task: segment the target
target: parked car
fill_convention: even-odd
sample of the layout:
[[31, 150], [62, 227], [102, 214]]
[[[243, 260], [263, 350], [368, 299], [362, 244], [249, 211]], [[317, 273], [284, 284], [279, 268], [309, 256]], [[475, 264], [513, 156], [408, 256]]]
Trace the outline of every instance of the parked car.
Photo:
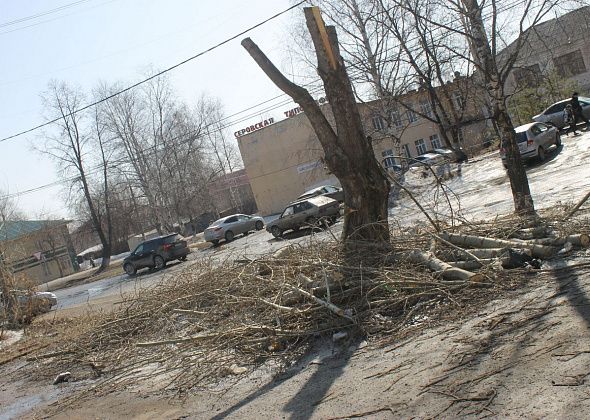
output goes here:
[[[553, 145], [561, 146], [561, 139], [559, 131], [556, 127], [546, 124], [537, 122], [524, 125], [515, 128], [516, 136], [517, 141], [521, 157], [528, 160], [533, 159], [543, 162], [545, 159], [547, 149]], [[500, 154], [505, 166], [506, 154], [506, 141], [504, 140], [501, 145]]]
[[326, 186], [321, 186], [307, 191], [298, 197], [296, 201], [297, 201], [315, 196], [326, 196], [340, 202], [344, 202], [344, 193], [342, 188], [337, 187], [329, 185], [324, 185]]
[[[563, 119], [563, 113], [566, 106], [570, 101], [570, 99], [566, 99], [555, 103], [546, 109], [540, 114], [533, 117], [533, 121], [537, 122], [541, 122], [552, 125], [560, 129], [564, 128], [566, 125]], [[579, 97], [579, 102], [582, 108], [582, 112], [585, 117], [590, 119], [590, 98], [584, 97]]]
[[185, 261], [190, 251], [187, 242], [179, 235], [174, 233], [145, 241], [139, 244], [123, 261], [123, 269], [130, 276], [135, 275], [138, 270], [147, 267], [156, 269], [160, 269], [164, 268], [167, 262], [175, 260]]
[[276, 238], [281, 237], [285, 231], [290, 230], [296, 231], [305, 226], [316, 226], [322, 220], [336, 221], [340, 213], [340, 205], [338, 201], [326, 196], [320, 195], [297, 201], [289, 204], [278, 218], [267, 224], [266, 230], [273, 234]]
[[212, 223], [209, 227], [205, 229], [204, 234], [205, 240], [214, 244], [217, 245], [221, 239], [225, 239], [228, 242], [232, 241], [236, 235], [241, 234], [247, 235], [251, 231], [258, 230], [262, 230], [264, 226], [264, 221], [262, 217], [239, 214], [234, 214], [220, 219]]
[[422, 167], [425, 165], [432, 166], [443, 162], [447, 159], [441, 154], [435, 153], [427, 153], [420, 155], [410, 159], [410, 163], [409, 168], [417, 167]]
[[[24, 314], [36, 315], [50, 311], [52, 307], [57, 305], [57, 298], [55, 294], [50, 292], [43, 292], [24, 290], [10, 290], [9, 294], [11, 300], [19, 306], [19, 310]], [[4, 301], [1, 291], [0, 294], [0, 309], [3, 307]]]
[[441, 155], [448, 160], [454, 162], [456, 159], [456, 153], [453, 151], [449, 149], [437, 148], [431, 152], [437, 154]]

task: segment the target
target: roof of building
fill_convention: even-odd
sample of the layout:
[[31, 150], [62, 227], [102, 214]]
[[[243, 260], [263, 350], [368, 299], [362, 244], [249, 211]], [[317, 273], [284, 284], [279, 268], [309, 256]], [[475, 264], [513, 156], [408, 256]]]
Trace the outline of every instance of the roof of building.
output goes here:
[[[564, 14], [558, 17], [545, 21], [527, 29], [524, 33], [528, 33], [527, 46], [525, 49], [529, 54], [535, 55], [539, 49], [560, 53], [560, 47], [568, 43], [572, 43], [578, 40], [587, 38], [590, 27], [590, 6], [585, 6]], [[499, 56], [504, 56], [515, 48], [516, 40], [499, 53]]]
[[68, 223], [68, 220], [19, 220], [15, 221], [6, 221], [0, 222], [0, 241], [12, 240], [45, 228]]

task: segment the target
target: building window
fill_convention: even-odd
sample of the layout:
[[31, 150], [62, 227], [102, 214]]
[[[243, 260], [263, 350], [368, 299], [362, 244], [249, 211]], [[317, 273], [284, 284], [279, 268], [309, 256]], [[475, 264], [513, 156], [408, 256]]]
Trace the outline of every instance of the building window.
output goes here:
[[430, 141], [432, 149], [440, 149], [441, 147], [441, 142], [439, 136], [436, 134], [434, 134], [430, 136]]
[[419, 139], [415, 141], [415, 145], [417, 152], [418, 156], [419, 155], [426, 153], [426, 145], [424, 139]]
[[382, 157], [393, 156], [393, 151], [392, 149], [388, 149], [382, 152]]
[[530, 66], [514, 69], [514, 76], [516, 85], [521, 88], [534, 87], [539, 86], [541, 77], [541, 72], [539, 64], [535, 64]]
[[381, 116], [380, 115], [376, 115], [372, 117], [372, 120], [373, 126], [375, 130], [384, 130], [385, 128], [385, 122]]
[[409, 109], [408, 110], [407, 112], [408, 120], [410, 124], [416, 122], [418, 119], [417, 115], [413, 110]]
[[432, 108], [430, 102], [426, 101], [424, 101], [420, 103], [421, 114], [427, 117], [431, 117], [432, 115]]
[[390, 156], [383, 159], [383, 166], [386, 168], [390, 168], [396, 165], [395, 160], [395, 158]]
[[408, 144], [404, 144], [403, 147], [404, 154], [406, 158], [410, 158], [412, 157], [411, 154], [410, 149]]
[[563, 77], [569, 77], [586, 72], [586, 67], [580, 50], [576, 50], [576, 51], [563, 55], [554, 59], [554, 65], [559, 75]]
[[390, 115], [391, 125], [396, 128], [400, 128], [402, 126], [402, 122], [400, 113], [398, 109], [394, 109], [390, 111]]

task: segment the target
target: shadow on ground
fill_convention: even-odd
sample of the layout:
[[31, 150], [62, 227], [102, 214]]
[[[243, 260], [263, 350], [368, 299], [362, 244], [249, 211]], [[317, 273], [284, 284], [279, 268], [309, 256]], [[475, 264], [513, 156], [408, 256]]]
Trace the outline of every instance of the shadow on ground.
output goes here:
[[[329, 390], [337, 379], [341, 376], [352, 355], [359, 345], [351, 345], [334, 354], [332, 349], [332, 355], [328, 355], [333, 342], [326, 340], [322, 340], [315, 344], [287, 371], [278, 375], [270, 382], [264, 386], [254, 391], [237, 403], [222, 412], [215, 415], [213, 419], [220, 420], [230, 416], [257, 399], [262, 397], [306, 369], [317, 368], [314, 372], [303, 384], [283, 408], [283, 412], [290, 413], [289, 419], [310, 419], [318, 404], [328, 395]], [[310, 363], [318, 360], [318, 354], [326, 355], [319, 363]]]

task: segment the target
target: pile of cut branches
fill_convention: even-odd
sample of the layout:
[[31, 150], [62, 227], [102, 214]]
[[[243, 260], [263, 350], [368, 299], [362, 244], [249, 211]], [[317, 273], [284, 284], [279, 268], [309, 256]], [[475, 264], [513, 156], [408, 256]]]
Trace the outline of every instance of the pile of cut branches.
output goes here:
[[[569, 243], [574, 247], [588, 245], [588, 234], [567, 232], [567, 225], [553, 231], [549, 222], [540, 231], [526, 227], [515, 228], [514, 220], [506, 219], [483, 225], [463, 225], [463, 231], [443, 232], [407, 230], [394, 232], [392, 253], [366, 259], [370, 264], [352, 264], [344, 258], [337, 241], [313, 241], [308, 246], [290, 245], [276, 253], [255, 259], [238, 259], [214, 265], [209, 261], [199, 261], [178, 274], [166, 277], [159, 285], [126, 298], [118, 311], [90, 315], [84, 318], [37, 322], [29, 333], [29, 339], [45, 345], [28, 359], [48, 368], [42, 370], [48, 377], [67, 370], [76, 378], [101, 377], [93, 393], [156, 378], [159, 386], [166, 389], [183, 390], [218, 383], [221, 378], [235, 378], [265, 363], [278, 369], [288, 366], [299, 358], [317, 335], [345, 331], [349, 337], [357, 334], [394, 336], [411, 326], [415, 328], [428, 324], [429, 316], [442, 306], [455, 302], [475, 285], [474, 293], [484, 293], [480, 287], [494, 288], [503, 287], [497, 278], [507, 264], [504, 250], [519, 249], [530, 258], [549, 258]], [[571, 225], [576, 229], [589, 226], [586, 222]], [[513, 274], [526, 274], [526, 270], [516, 270]]]

